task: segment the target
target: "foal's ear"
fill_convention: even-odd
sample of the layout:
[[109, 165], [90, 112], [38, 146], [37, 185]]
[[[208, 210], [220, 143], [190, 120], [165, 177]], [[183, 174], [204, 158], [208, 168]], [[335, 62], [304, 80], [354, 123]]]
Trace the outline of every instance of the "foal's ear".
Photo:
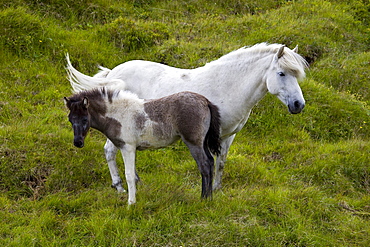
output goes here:
[[69, 101], [70, 100], [66, 97], [64, 97], [64, 101], [65, 105], [67, 105]]
[[293, 52], [298, 53], [298, 45], [296, 45], [296, 46], [293, 50]]
[[85, 107], [87, 109], [89, 105], [88, 98], [85, 96], [83, 99], [82, 104], [83, 102], [83, 107]]

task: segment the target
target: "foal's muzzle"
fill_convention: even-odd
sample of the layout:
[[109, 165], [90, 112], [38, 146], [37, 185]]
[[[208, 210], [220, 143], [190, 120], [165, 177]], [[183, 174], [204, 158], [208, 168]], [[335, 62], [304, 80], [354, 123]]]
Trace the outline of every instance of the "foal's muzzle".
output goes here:
[[84, 133], [84, 128], [79, 124], [73, 124], [72, 127], [74, 131], [74, 146], [79, 147], [77, 148], [82, 148], [84, 145], [84, 140], [86, 133]]
[[84, 145], [84, 140], [81, 138], [75, 138], [74, 141], [74, 146], [79, 147], [77, 148], [82, 148]]
[[292, 114], [297, 114], [301, 112], [305, 106], [305, 103], [297, 100], [289, 104], [288, 105], [289, 112]]

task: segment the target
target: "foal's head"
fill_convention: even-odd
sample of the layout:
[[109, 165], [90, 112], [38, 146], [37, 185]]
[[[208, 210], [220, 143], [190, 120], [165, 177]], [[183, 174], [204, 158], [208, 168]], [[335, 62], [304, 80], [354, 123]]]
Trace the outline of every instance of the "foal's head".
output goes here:
[[74, 99], [69, 99], [65, 97], [64, 100], [66, 105], [70, 111], [69, 115], [68, 116], [70, 122], [71, 122], [74, 133], [74, 145], [77, 147], [82, 148], [84, 145], [84, 140], [87, 134], [90, 127], [90, 115], [88, 111], [88, 107], [89, 105], [87, 96], [77, 100], [73, 98]]

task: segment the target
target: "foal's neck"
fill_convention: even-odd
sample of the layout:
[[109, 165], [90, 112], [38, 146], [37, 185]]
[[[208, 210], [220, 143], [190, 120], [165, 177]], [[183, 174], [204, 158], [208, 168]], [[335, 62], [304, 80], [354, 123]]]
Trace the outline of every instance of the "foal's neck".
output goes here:
[[91, 127], [103, 132], [100, 127], [100, 126], [104, 125], [104, 123], [106, 120], [107, 109], [106, 102], [104, 102], [104, 100], [97, 99], [99, 100], [90, 100], [89, 103], [88, 110], [90, 117], [90, 125]]
[[101, 132], [109, 139], [118, 147], [122, 147], [125, 143], [121, 138], [121, 128], [122, 126], [119, 120], [110, 116], [108, 106], [109, 108], [109, 103], [101, 104], [102, 102], [96, 103], [98, 102], [92, 102], [89, 107], [90, 121], [90, 126], [95, 129]]
[[102, 102], [98, 102], [94, 101], [89, 103], [88, 111], [90, 115], [90, 126], [93, 128], [97, 129], [102, 132], [103, 132], [102, 127], [106, 121], [106, 116], [107, 110], [105, 104], [102, 104]]

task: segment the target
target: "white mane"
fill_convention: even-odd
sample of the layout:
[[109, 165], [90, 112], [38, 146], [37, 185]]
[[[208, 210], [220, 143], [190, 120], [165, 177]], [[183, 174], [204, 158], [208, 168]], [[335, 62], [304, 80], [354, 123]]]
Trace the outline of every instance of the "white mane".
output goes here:
[[[252, 56], [264, 54], [266, 53], [271, 54], [276, 54], [282, 45], [280, 44], [275, 44], [262, 43], [249, 47], [243, 47], [229, 53], [214, 61], [209, 63], [210, 64], [217, 62], [222, 62], [240, 60], [245, 56], [246, 61], [253, 62], [256, 57], [252, 57]], [[308, 64], [304, 58], [292, 50], [285, 46], [283, 56], [278, 60], [281, 67], [291, 73], [299, 79], [305, 78], [305, 70], [308, 66]]]

